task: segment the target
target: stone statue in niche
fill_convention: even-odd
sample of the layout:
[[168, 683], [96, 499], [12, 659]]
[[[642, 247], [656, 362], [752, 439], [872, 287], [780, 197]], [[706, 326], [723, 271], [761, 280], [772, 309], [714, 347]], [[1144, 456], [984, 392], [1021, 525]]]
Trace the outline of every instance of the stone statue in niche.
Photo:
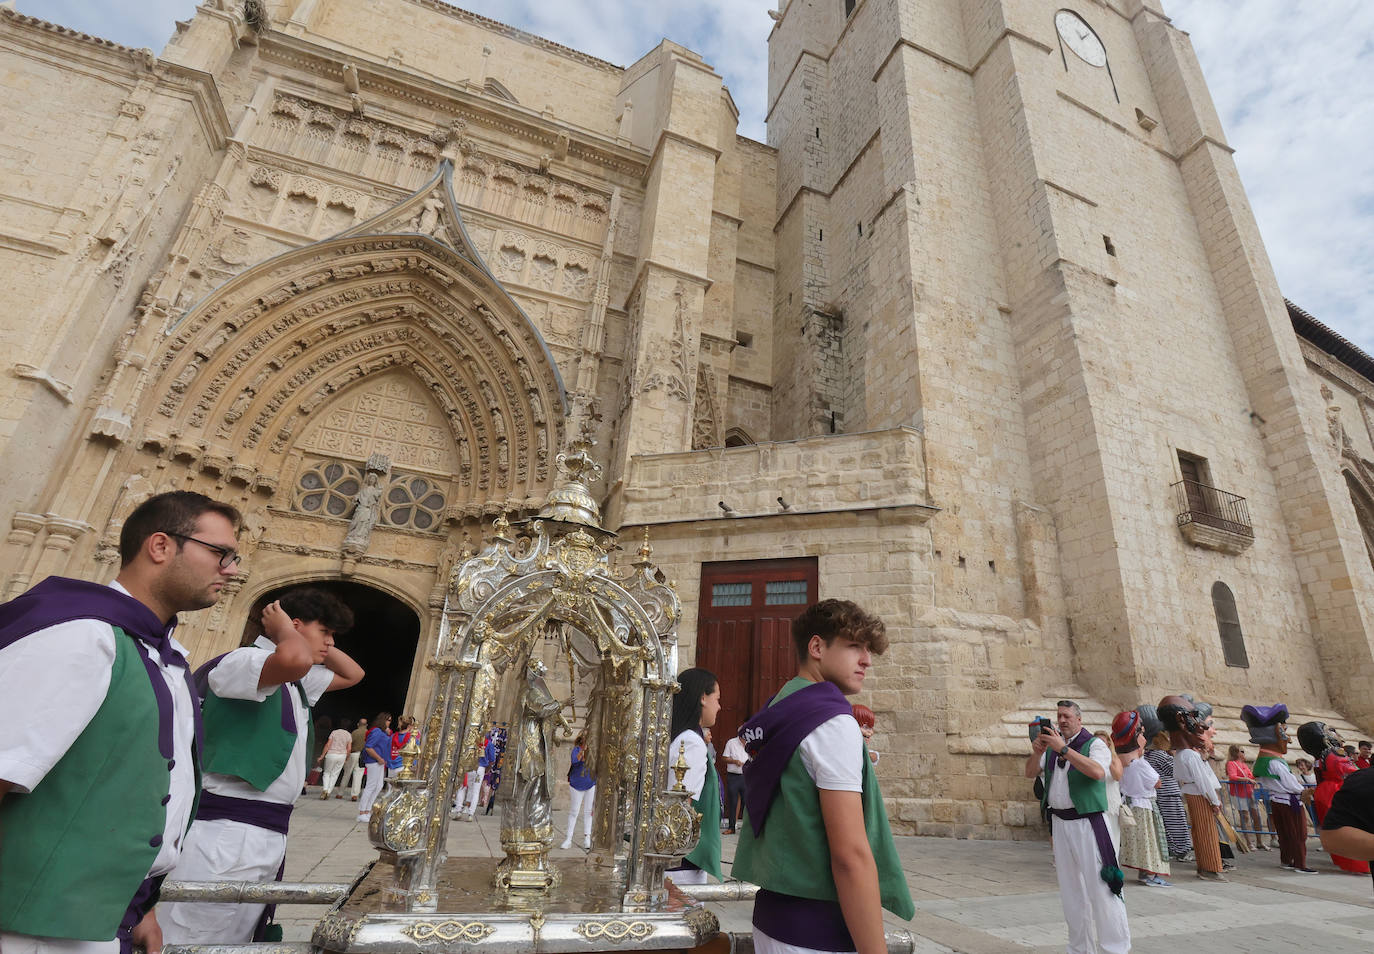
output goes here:
[[357, 496], [349, 527], [342, 546], [343, 554], [356, 558], [367, 550], [372, 532], [379, 518], [380, 505], [384, 490], [380, 479], [390, 471], [390, 461], [385, 455], [373, 455], [367, 462], [364, 483]]
[[1323, 384], [1321, 388], [1321, 395], [1327, 403], [1326, 414], [1329, 429], [1333, 442], [1338, 450], [1342, 450], [1351, 446], [1351, 440], [1341, 419], [1342, 408], [1334, 400], [1334, 393], [1328, 385]]
[[422, 209], [412, 220], [410, 224], [411, 230], [420, 234], [438, 237], [436, 231], [439, 227], [441, 214], [444, 203], [438, 195], [431, 195], [424, 202]]

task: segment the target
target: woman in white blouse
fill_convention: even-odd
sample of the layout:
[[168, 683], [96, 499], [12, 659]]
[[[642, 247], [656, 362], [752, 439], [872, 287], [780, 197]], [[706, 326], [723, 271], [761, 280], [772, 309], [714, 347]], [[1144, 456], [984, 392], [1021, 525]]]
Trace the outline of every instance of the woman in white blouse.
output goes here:
[[719, 683], [712, 672], [699, 668], [691, 668], [678, 675], [680, 690], [673, 698], [671, 740], [668, 755], [669, 787], [676, 783], [671, 767], [677, 763], [680, 752], [684, 756], [688, 769], [683, 782], [702, 816], [700, 839], [680, 868], [670, 870], [669, 875], [676, 884], [705, 884], [707, 872], [720, 878], [720, 808], [717, 775], [702, 732], [714, 725], [721, 706]]

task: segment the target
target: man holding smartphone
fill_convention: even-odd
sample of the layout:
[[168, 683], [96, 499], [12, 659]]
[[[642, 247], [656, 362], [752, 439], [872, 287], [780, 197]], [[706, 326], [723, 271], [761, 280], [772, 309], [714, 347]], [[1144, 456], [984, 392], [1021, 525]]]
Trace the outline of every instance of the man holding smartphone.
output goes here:
[[[1032, 752], [1025, 764], [1026, 778], [1044, 777], [1043, 809], [1047, 810], [1051, 820], [1055, 866], [1069, 937], [1067, 954], [1127, 954], [1131, 947], [1127, 915], [1120, 895], [1124, 878], [1103, 816], [1107, 808], [1105, 780], [1112, 760], [1106, 744], [1082, 727], [1081, 707], [1070, 699], [1057, 702], [1056, 726], [1041, 724], [1032, 741]], [[1098, 946], [1092, 944], [1092, 925], [1096, 928]]]

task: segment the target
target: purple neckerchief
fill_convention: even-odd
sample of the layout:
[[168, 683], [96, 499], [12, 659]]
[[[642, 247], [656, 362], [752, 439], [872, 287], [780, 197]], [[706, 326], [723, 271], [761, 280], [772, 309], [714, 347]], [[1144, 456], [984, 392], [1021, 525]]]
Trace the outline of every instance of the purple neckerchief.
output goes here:
[[293, 805], [254, 799], [247, 799], [217, 794], [209, 791], [202, 791], [195, 819], [204, 821], [219, 820], [230, 820], [286, 835]]
[[837, 715], [852, 714], [852, 707], [838, 687], [823, 680], [797, 690], [782, 700], [771, 703], [742, 726], [738, 734], [752, 760], [744, 766], [746, 812], [756, 838], [761, 834], [784, 771], [798, 746], [816, 728]]
[[[211, 691], [208, 680], [210, 673], [229, 653], [224, 653], [204, 664], [195, 671], [193, 679], [197, 699], [203, 701]], [[287, 733], [295, 735], [297, 727], [293, 709], [288, 693], [282, 693], [281, 698], [282, 713], [281, 720], [282, 729]], [[301, 699], [303, 707], [309, 713], [310, 707], [303, 685], [299, 680], [290, 684], [296, 687]]]
[[[1082, 748], [1091, 742], [1094, 737], [1085, 727], [1072, 739], [1067, 741], [1067, 745], [1075, 751], [1081, 753]], [[1053, 768], [1061, 768], [1066, 764], [1067, 760], [1063, 755], [1056, 753], [1053, 762]], [[1071, 770], [1074, 770], [1071, 765]]]
[[[145, 605], [134, 598], [107, 585], [55, 576], [50, 576], [20, 596], [0, 606], [0, 650], [21, 638], [48, 627], [82, 619], [100, 620], [118, 628], [133, 639], [150, 680], [159, 711], [159, 752], [170, 761], [173, 756], [172, 701], [170, 691], [149, 651], [155, 649], [163, 663], [183, 669], [193, 700], [196, 696], [187, 661], [171, 643], [171, 634], [177, 623], [175, 616], [166, 625]], [[196, 750], [202, 749], [202, 729], [199, 709], [192, 705]]]

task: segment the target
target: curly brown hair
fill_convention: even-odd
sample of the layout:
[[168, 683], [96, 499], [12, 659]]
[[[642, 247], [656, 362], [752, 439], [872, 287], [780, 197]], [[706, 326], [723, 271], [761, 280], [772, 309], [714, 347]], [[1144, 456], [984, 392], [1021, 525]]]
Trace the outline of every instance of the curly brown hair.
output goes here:
[[881, 655], [889, 647], [885, 625], [881, 619], [865, 611], [855, 603], [849, 600], [827, 599], [810, 606], [792, 623], [792, 634], [798, 659], [803, 662], [807, 656], [807, 648], [812, 636], [820, 636], [827, 646], [840, 636], [865, 643], [872, 654]]

